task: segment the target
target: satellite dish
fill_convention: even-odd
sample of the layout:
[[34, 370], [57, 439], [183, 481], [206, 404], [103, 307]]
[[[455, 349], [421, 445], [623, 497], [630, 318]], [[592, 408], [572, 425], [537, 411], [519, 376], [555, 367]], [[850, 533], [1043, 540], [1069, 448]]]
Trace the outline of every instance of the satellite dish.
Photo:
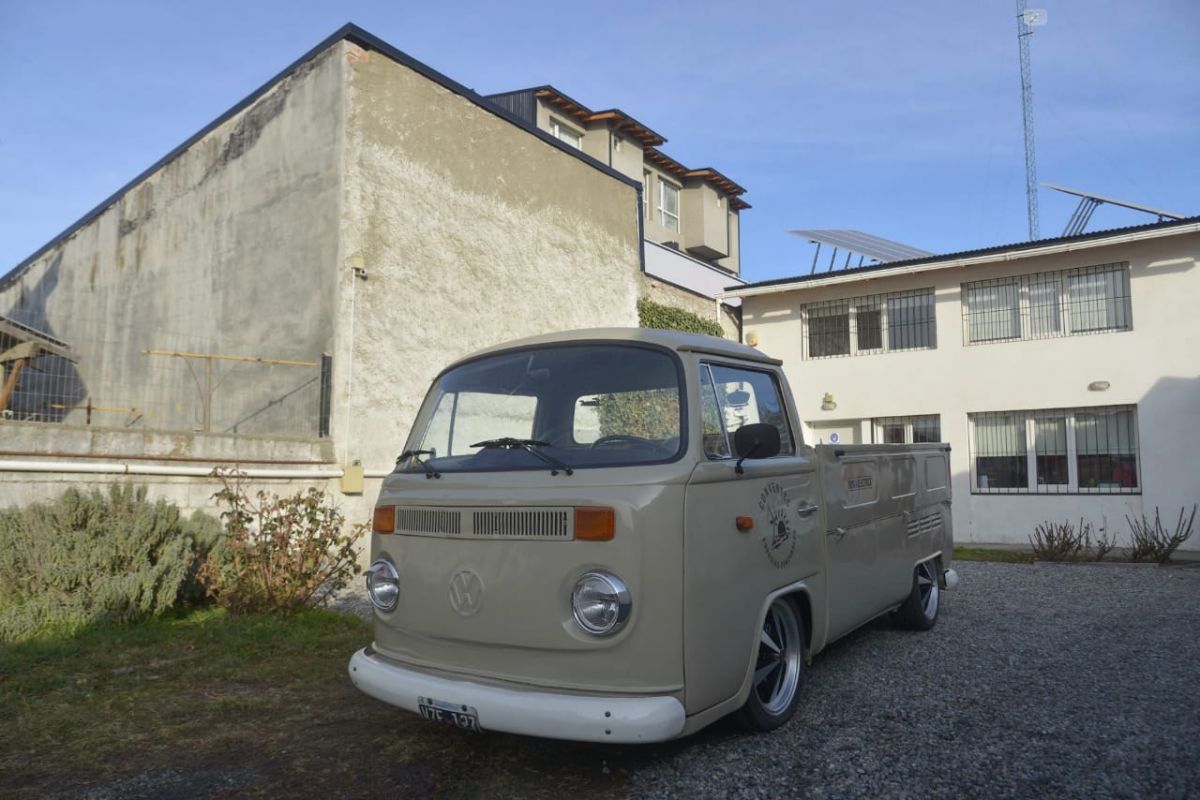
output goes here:
[[1022, 12], [1022, 20], [1025, 25], [1029, 27], [1040, 27], [1046, 25], [1047, 21], [1047, 11], [1044, 9], [1029, 9]]

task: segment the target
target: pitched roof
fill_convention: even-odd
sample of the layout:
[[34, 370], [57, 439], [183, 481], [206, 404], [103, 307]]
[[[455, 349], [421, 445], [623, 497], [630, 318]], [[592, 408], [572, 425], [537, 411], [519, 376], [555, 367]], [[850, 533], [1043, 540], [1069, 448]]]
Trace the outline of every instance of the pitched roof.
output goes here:
[[347, 23], [200, 130], [120, 188], [69, 226], [0, 278], [0, 292], [12, 284], [40, 257], [69, 238], [80, 229], [92, 221], [134, 187], [172, 161], [229, 119], [251, 106], [273, 88], [303, 65], [339, 41], [347, 40], [365, 49], [376, 51], [422, 75], [488, 112], [503, 119], [612, 177], [638, 189], [641, 184], [598, 160], [564, 143], [483, 97], [476, 92], [401, 51], [385, 41], [352, 23]]

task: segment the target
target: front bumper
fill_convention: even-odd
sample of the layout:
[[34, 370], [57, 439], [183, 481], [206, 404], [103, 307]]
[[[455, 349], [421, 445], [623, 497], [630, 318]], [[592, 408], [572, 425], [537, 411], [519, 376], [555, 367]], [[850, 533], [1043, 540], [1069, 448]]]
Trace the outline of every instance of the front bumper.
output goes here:
[[472, 707], [478, 712], [479, 726], [483, 729], [550, 738], [584, 741], [620, 743], [646, 743], [674, 739], [682, 733], [685, 722], [685, 709], [677, 699], [667, 696], [623, 697], [566, 694], [496, 686], [437, 676], [401, 666], [365, 649], [354, 653], [349, 664], [349, 676], [356, 687], [370, 696], [418, 714], [418, 697], [428, 697]]

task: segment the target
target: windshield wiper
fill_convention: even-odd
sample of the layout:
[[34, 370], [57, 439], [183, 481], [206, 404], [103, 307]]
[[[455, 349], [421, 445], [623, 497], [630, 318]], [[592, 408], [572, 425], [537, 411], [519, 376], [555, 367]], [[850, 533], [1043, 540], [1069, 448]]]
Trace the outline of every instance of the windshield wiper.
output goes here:
[[440, 478], [441, 474], [428, 463], [419, 457], [423, 455], [433, 455], [433, 450], [408, 450], [399, 455], [396, 462], [398, 467], [401, 462], [410, 458], [422, 467], [425, 471], [427, 479]]
[[551, 446], [551, 443], [534, 439], [520, 439], [512, 437], [504, 437], [476, 442], [469, 447], [492, 448], [522, 449], [536, 457], [540, 460], [552, 467], [551, 474], [556, 476], [560, 470], [570, 477], [574, 472], [572, 467], [557, 459], [541, 452], [535, 448]]

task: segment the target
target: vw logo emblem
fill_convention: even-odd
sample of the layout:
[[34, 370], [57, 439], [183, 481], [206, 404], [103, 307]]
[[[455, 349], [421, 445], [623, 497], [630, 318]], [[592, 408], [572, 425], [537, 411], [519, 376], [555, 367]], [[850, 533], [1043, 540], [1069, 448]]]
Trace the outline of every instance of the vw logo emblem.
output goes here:
[[449, 599], [451, 607], [460, 615], [466, 617], [473, 615], [479, 610], [482, 602], [483, 586], [481, 579], [477, 574], [469, 570], [462, 570], [452, 576], [449, 586]]

